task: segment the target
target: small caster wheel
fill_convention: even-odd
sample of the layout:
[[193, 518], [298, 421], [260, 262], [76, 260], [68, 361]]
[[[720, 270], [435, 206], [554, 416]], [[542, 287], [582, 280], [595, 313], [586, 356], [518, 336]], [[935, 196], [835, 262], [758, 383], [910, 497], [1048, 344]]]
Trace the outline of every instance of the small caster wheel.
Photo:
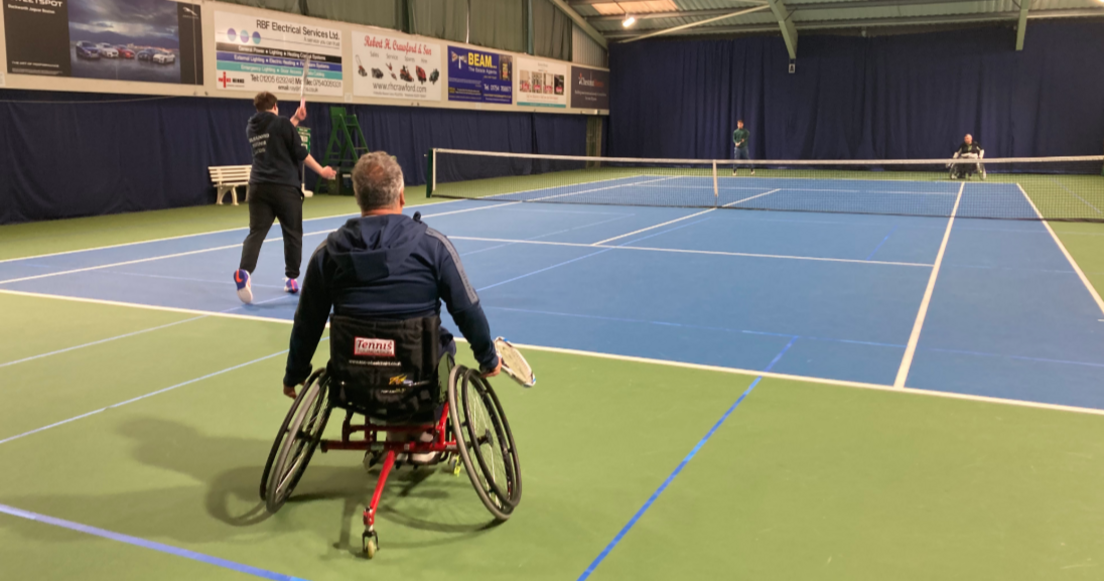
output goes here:
[[379, 549], [378, 540], [378, 534], [374, 531], [371, 532], [365, 531], [362, 536], [362, 545], [365, 556], [369, 559], [373, 559]]
[[462, 468], [462, 464], [460, 459], [455, 455], [453, 455], [448, 462], [448, 466], [451, 473], [455, 476], [459, 476], [461, 472]]

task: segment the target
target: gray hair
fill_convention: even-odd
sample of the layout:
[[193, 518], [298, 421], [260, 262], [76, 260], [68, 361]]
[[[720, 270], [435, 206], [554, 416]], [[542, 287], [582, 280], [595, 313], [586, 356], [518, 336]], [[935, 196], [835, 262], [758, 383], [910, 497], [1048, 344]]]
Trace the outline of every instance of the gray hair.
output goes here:
[[368, 211], [389, 208], [397, 204], [404, 185], [404, 179], [402, 171], [395, 157], [381, 151], [376, 151], [361, 156], [354, 168], [352, 174], [353, 187], [357, 203], [363, 211]]

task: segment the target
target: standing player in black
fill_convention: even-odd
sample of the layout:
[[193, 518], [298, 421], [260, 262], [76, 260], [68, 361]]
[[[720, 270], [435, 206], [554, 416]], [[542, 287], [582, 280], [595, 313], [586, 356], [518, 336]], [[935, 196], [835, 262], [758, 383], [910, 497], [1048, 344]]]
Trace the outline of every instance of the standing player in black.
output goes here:
[[[735, 151], [735, 160], [751, 160], [749, 151], [748, 140], [750, 133], [744, 126], [743, 120], [737, 120], [737, 128], [733, 133], [733, 140]], [[739, 165], [734, 164], [733, 171], [733, 176], [737, 175]], [[755, 175], [755, 169], [753, 165], [750, 165], [750, 174]]]
[[246, 304], [253, 301], [250, 277], [256, 266], [262, 244], [275, 219], [279, 219], [283, 235], [285, 262], [285, 292], [297, 294], [302, 251], [302, 199], [300, 165], [304, 161], [308, 167], [325, 179], [333, 179], [337, 173], [332, 168], [320, 166], [304, 147], [296, 127], [306, 116], [306, 110], [300, 107], [292, 118], [279, 117], [277, 99], [271, 92], [261, 92], [254, 97], [254, 105], [257, 112], [248, 122], [247, 134], [253, 153], [253, 159], [249, 185], [250, 232], [244, 241], [240, 265], [234, 276], [239, 298]]

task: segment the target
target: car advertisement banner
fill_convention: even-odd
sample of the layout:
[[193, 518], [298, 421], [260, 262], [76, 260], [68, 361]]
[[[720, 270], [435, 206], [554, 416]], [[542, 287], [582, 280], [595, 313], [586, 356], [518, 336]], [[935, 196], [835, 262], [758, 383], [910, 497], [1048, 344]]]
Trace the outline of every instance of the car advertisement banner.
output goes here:
[[567, 73], [567, 65], [560, 63], [552, 63], [525, 58], [519, 56], [517, 60], [516, 86], [517, 96], [517, 106], [533, 106], [567, 108], [567, 96], [565, 84]]
[[353, 31], [353, 52], [356, 69], [353, 86], [353, 94], [359, 96], [382, 98], [413, 99], [431, 101], [441, 101], [442, 45], [428, 42], [424, 39], [381, 30], [369, 31]]
[[265, 91], [289, 93], [299, 93], [305, 58], [310, 60], [305, 95], [343, 96], [342, 34], [339, 30], [320, 27], [315, 25], [233, 13], [215, 12], [216, 87], [220, 90], [231, 90], [256, 92]]
[[571, 108], [609, 110], [609, 71], [571, 66]]
[[77, 77], [111, 80], [199, 85], [203, 83], [201, 8], [197, 5], [164, 0], [3, 0], [8, 73], [15, 74]]
[[513, 57], [510, 55], [488, 52], [449, 45], [448, 101], [464, 101], [503, 104], [513, 104]]

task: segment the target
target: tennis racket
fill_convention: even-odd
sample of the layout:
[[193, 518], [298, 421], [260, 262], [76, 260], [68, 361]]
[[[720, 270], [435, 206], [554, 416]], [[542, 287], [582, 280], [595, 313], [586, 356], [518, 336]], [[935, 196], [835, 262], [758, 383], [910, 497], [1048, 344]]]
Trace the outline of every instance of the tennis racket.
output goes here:
[[503, 338], [499, 337], [494, 340], [495, 347], [501, 362], [501, 367], [503, 371], [518, 383], [524, 387], [532, 387], [536, 382], [535, 374], [530, 366], [517, 348]]
[[300, 90], [300, 107], [305, 107], [305, 89], [307, 82], [308, 74], [310, 66], [310, 62], [309, 55], [303, 54], [303, 69]]

